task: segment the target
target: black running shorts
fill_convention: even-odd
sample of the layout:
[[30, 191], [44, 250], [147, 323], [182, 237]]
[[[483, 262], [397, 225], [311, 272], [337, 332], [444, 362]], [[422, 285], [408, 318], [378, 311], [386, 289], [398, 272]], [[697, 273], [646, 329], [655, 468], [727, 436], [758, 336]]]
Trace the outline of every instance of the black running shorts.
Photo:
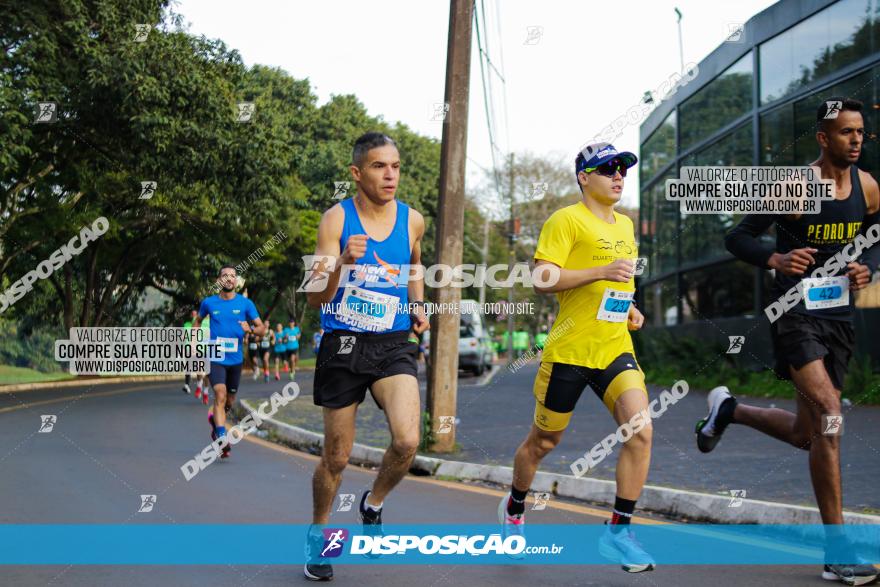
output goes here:
[[418, 343], [408, 341], [410, 331], [399, 331], [387, 333], [359, 333], [339, 330], [326, 333], [322, 337], [316, 363], [314, 387], [314, 404], [330, 408], [340, 408], [364, 401], [367, 390], [374, 382], [395, 375], [404, 374], [417, 377], [417, 363]]
[[227, 393], [233, 394], [238, 391], [242, 369], [242, 364], [232, 365], [223, 365], [218, 363], [212, 362], [209, 376], [209, 380], [212, 386], [222, 385], [226, 386]]
[[848, 367], [855, 343], [855, 335], [852, 323], [844, 320], [834, 320], [790, 312], [783, 315], [771, 325], [771, 330], [776, 362], [775, 369], [778, 376], [784, 379], [792, 379], [789, 367], [800, 369], [808, 363], [822, 358], [829, 376], [836, 389], [842, 390]]

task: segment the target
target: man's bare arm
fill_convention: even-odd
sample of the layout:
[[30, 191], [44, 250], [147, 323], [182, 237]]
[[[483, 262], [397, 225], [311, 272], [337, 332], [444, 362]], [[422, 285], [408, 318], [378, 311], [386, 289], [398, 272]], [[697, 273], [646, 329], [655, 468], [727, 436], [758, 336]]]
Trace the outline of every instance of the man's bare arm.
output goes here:
[[324, 272], [312, 270], [317, 268], [306, 268], [306, 272], [311, 270], [308, 283], [316, 283], [323, 282], [320, 291], [306, 292], [307, 302], [312, 308], [320, 308], [321, 304], [330, 303], [336, 294], [340, 279], [343, 262], [340, 258], [341, 254], [339, 241], [344, 223], [344, 212], [341, 206], [337, 205], [324, 213], [318, 229], [316, 248], [315, 253], [316, 257], [328, 257], [327, 270], [332, 267], [332, 271]]
[[[564, 269], [553, 263], [540, 259], [536, 259], [536, 281], [534, 288], [537, 293], [547, 294], [570, 290], [587, 284], [602, 280], [625, 283], [632, 279], [634, 272], [634, 265], [632, 259], [619, 259], [607, 265], [583, 269]], [[545, 286], [538, 286], [537, 281], [545, 282], [551, 279], [554, 266], [558, 274], [558, 279], [554, 284]]]
[[[421, 239], [423, 238], [425, 230], [424, 216], [412, 209], [414, 216], [412, 226], [415, 237], [412, 249], [410, 264], [414, 267], [421, 264], [420, 253]], [[419, 279], [408, 279], [408, 298], [410, 302], [417, 301], [424, 301], [424, 273], [420, 272]], [[428, 321], [423, 307], [419, 307], [413, 313], [414, 324], [413, 329], [417, 335], [428, 329]]]

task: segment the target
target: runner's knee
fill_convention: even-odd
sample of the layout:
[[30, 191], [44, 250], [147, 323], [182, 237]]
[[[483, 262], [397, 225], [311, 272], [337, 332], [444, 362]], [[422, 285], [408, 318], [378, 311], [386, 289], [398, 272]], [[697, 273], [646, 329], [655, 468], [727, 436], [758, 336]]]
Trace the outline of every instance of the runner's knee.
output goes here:
[[822, 416], [832, 414], [840, 415], [841, 405], [840, 400], [833, 388], [828, 388], [830, 389], [818, 397], [813, 399], [810, 403], [811, 409], [811, 419], [814, 425], [822, 425]]
[[349, 456], [349, 451], [340, 449], [338, 450], [326, 451], [322, 457], [322, 462], [325, 468], [333, 475], [340, 475], [348, 464]]
[[560, 435], [535, 434], [531, 437], [529, 447], [531, 452], [540, 458], [544, 457], [556, 447], [561, 439]]
[[638, 431], [634, 433], [624, 446], [628, 446], [632, 450], [649, 451], [652, 444], [653, 432], [653, 428], [651, 424], [648, 424]]
[[401, 455], [409, 456], [415, 454], [418, 448], [419, 442], [418, 432], [403, 435], [399, 435], [392, 439], [392, 450]]

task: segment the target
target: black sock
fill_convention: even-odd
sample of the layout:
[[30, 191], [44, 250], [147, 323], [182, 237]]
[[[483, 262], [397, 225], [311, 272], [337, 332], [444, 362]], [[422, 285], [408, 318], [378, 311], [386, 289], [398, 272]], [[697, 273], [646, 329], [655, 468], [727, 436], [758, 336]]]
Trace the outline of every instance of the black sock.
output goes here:
[[522, 491], [518, 490], [513, 486], [511, 486], [511, 495], [508, 501], [507, 510], [508, 515], [520, 515], [524, 513], [525, 506], [524, 503], [528, 493], [528, 490]]
[[190, 374], [186, 374], [185, 377], [185, 384], [188, 385], [190, 384], [191, 380], [191, 376]]
[[612, 532], [617, 532], [623, 529], [622, 526], [629, 525], [635, 508], [636, 500], [629, 500], [616, 496], [610, 524]]

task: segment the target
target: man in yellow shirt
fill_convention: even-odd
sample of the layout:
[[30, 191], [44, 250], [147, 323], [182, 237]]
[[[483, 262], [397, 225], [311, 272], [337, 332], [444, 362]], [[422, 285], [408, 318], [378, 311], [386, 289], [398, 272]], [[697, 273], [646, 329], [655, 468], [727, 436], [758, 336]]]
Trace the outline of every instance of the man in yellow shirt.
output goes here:
[[612, 518], [599, 544], [601, 554], [620, 563], [630, 573], [653, 570], [655, 563], [633, 537], [629, 523], [648, 473], [652, 434], [644, 376], [635, 358], [629, 330], [638, 330], [645, 319], [632, 303], [635, 288], [633, 278], [637, 250], [632, 220], [612, 209], [620, 200], [627, 170], [638, 162], [635, 154], [619, 151], [606, 142], [586, 146], [575, 159], [576, 177], [584, 199], [557, 211], [544, 223], [534, 257], [537, 267], [545, 266], [543, 283], [555, 272], [559, 274], [554, 286], [535, 287], [540, 294], [556, 293], [561, 308], [546, 342], [534, 387], [536, 404], [532, 428], [516, 453], [511, 491], [499, 504], [498, 513], [505, 535], [523, 534], [525, 499], [541, 460], [559, 443], [581, 393], [589, 384], [619, 425], [640, 418], [639, 426], [630, 426], [631, 435], [622, 445], [616, 471], [617, 491]]

